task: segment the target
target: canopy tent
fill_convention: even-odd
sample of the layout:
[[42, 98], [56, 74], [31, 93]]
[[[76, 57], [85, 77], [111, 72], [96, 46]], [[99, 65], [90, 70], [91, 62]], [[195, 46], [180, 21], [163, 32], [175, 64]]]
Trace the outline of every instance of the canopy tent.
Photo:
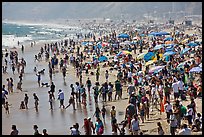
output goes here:
[[194, 67], [188, 72], [202, 72], [202, 68], [200, 67]]

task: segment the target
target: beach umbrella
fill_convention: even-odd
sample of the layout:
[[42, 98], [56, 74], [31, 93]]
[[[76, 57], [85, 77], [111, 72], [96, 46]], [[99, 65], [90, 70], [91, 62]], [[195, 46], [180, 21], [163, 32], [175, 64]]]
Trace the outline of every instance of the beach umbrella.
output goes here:
[[157, 32], [152, 32], [147, 36], [160, 36], [162, 35]]
[[166, 52], [162, 55], [164, 56], [168, 56], [176, 54], [176, 52], [170, 51]]
[[172, 37], [168, 37], [163, 40], [165, 41], [173, 41], [173, 38]]
[[152, 60], [155, 54], [154, 52], [147, 52], [149, 53], [145, 54], [144, 59], [146, 61]]
[[138, 34], [142, 37], [145, 37], [145, 34]]
[[170, 35], [170, 33], [166, 32], [158, 32], [159, 35]]
[[157, 71], [157, 72], [165, 67], [165, 65], [163, 66], [156, 66], [150, 69], [149, 72], [149, 73], [153, 73]]
[[147, 66], [152, 64], [157, 61], [155, 60], [150, 60], [144, 64], [146, 65], [144, 66]]
[[146, 52], [139, 54], [137, 57], [137, 59], [141, 59], [144, 58], [145, 54], [147, 54], [147, 52]]
[[88, 42], [85, 42], [85, 41], [81, 43], [83, 46], [86, 46]]
[[103, 62], [108, 60], [109, 59], [105, 56], [101, 56], [97, 59], [101, 62]]
[[197, 43], [202, 43], [202, 39], [198, 39], [194, 41]]
[[196, 43], [191, 42], [187, 44], [188, 46], [193, 47], [198, 46], [198, 44]]
[[189, 39], [184, 39], [182, 42], [183, 44], [188, 43]]
[[200, 67], [194, 67], [188, 72], [202, 72], [202, 68]]
[[120, 34], [116, 37], [121, 38], [127, 38], [131, 37], [127, 34], [123, 33]]
[[131, 39], [136, 40], [137, 40], [137, 37], [134, 37]]
[[131, 52], [127, 51], [120, 51], [117, 55], [117, 56], [124, 55], [131, 54]]
[[187, 60], [178, 64], [177, 66], [178, 70], [179, 68], [183, 68], [185, 63], [189, 61], [192, 61], [194, 59], [190, 59], [188, 60]]
[[181, 54], [181, 55], [186, 53], [186, 52], [190, 50], [190, 48], [186, 48], [182, 50], [180, 54]]
[[165, 52], [172, 51], [173, 51], [174, 47], [174, 44], [168, 44], [166, 45], [165, 46]]
[[156, 45], [153, 49], [153, 50], [157, 50], [163, 48], [164, 46], [164, 44], [159, 44], [161, 45]]
[[100, 49], [102, 48], [102, 44], [97, 44], [96, 47]]

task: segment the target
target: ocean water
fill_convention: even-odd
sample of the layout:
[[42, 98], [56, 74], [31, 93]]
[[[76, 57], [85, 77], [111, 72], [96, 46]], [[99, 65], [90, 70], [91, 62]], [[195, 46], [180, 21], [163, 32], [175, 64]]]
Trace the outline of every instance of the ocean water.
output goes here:
[[[43, 24], [24, 24], [4, 22], [2, 24], [2, 46], [5, 47], [9, 46], [10, 47], [17, 47], [18, 45], [18, 40], [20, 43], [20, 45], [28, 44], [29, 43], [35, 41], [53, 40], [57, 40], [62, 39], [69, 37], [75, 37], [75, 34], [82, 31], [80, 27], [64, 26], [57, 25], [51, 24], [53, 25]], [[64, 36], [66, 35], [67, 37]]]

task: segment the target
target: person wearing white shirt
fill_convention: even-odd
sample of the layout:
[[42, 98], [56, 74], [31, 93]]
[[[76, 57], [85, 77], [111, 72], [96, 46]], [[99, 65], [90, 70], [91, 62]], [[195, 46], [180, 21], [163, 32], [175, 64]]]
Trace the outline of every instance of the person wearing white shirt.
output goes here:
[[62, 105], [63, 109], [65, 108], [64, 103], [64, 93], [60, 88], [58, 94], [58, 98], [60, 101], [60, 109]]
[[180, 79], [182, 78], [177, 79], [179, 80], [177, 83], [180, 96], [181, 96], [181, 100], [182, 98], [184, 88], [184, 84], [182, 80]]
[[166, 104], [164, 105], [167, 116], [167, 123], [171, 122], [169, 121], [170, 115], [170, 110], [172, 110], [172, 106], [169, 101], [166, 101]]
[[132, 79], [132, 73], [129, 69], [128, 74], [128, 82], [131, 83]]
[[187, 115], [188, 123], [191, 127], [192, 123], [193, 111], [193, 109], [189, 104], [187, 107]]
[[174, 94], [174, 99], [178, 99], [179, 97], [179, 88], [177, 83], [175, 79], [174, 82], [173, 81], [172, 86]]
[[170, 131], [171, 135], [175, 135], [176, 130], [177, 126], [177, 120], [175, 114], [174, 115], [172, 110], [169, 110], [170, 116]]
[[180, 130], [178, 134], [179, 135], [191, 135], [191, 129], [187, 127], [186, 123], [185, 125], [184, 123], [182, 127], [184, 128]]

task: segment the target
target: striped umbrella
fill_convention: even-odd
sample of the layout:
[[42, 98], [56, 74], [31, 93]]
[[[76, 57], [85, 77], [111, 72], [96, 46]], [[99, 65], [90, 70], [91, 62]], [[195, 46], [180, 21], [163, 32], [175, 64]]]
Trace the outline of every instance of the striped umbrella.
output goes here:
[[162, 66], [156, 66], [150, 69], [149, 72], [149, 73], [153, 73], [160, 70], [161, 68], [162, 70], [165, 66], [166, 65]]

